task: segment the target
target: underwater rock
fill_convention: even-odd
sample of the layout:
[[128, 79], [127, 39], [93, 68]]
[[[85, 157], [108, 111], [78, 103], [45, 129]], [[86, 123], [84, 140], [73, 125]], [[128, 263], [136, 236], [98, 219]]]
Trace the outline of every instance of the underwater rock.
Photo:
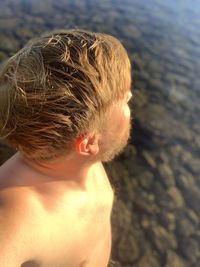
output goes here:
[[173, 251], [168, 251], [167, 254], [167, 260], [165, 266], [166, 267], [187, 267], [187, 265], [185, 261]]
[[140, 250], [139, 242], [137, 240], [134, 234], [134, 232], [133, 234], [130, 228], [124, 235], [123, 235], [119, 241], [118, 246], [118, 255], [121, 262], [128, 263], [135, 262], [139, 258], [141, 253]]
[[160, 178], [165, 187], [167, 188], [171, 187], [175, 185], [175, 181], [174, 177], [173, 172], [169, 164], [165, 163], [160, 163], [162, 164], [159, 164], [157, 169], [160, 176]]
[[0, 63], [6, 59], [7, 57], [5, 53], [0, 51]]
[[[137, 114], [137, 111], [143, 107], [148, 101], [148, 97], [147, 96], [143, 90], [135, 90], [133, 91], [134, 99], [134, 103], [133, 105], [134, 109], [134, 113]], [[135, 86], [139, 86], [141, 85], [137, 85]]]
[[181, 173], [177, 175], [176, 181], [177, 185], [181, 190], [186, 191], [187, 191], [195, 187], [195, 181], [193, 176], [188, 171], [181, 169]]
[[133, 207], [135, 207], [141, 212], [145, 214], [150, 214], [148, 215], [154, 214], [157, 210], [158, 209], [155, 203], [154, 196], [154, 194], [152, 199], [152, 195], [150, 195], [145, 192], [141, 190], [140, 191], [138, 190], [137, 196], [134, 200], [133, 205]]
[[142, 128], [152, 132], [157, 135], [172, 139], [178, 139], [188, 141], [192, 140], [192, 134], [191, 132], [186, 125], [179, 121], [175, 120], [167, 110], [163, 107], [157, 104], [149, 104], [149, 105], [145, 107], [142, 111], [137, 113], [137, 118], [139, 121]]
[[182, 195], [180, 190], [174, 186], [172, 187], [170, 187], [167, 192], [168, 194], [171, 198], [174, 203], [175, 207], [176, 208], [178, 209], [183, 207], [184, 205], [184, 199]]
[[119, 239], [129, 227], [130, 227], [131, 223], [131, 212], [130, 212], [122, 201], [118, 199], [115, 199], [113, 206], [111, 217], [112, 225], [113, 225], [112, 229], [113, 235], [113, 240], [115, 241], [119, 240]]
[[11, 29], [16, 28], [19, 23], [19, 19], [14, 17], [12, 18], [4, 18], [0, 17], [0, 30], [4, 29], [5, 30], [13, 30]]
[[8, 36], [4, 34], [0, 33], [0, 37], [1, 41], [0, 44], [0, 48], [2, 51], [9, 52], [16, 52], [19, 48], [19, 43], [16, 39], [11, 36]]
[[155, 245], [160, 252], [160, 253], [164, 253], [170, 249], [176, 249], [177, 247], [177, 243], [176, 239], [174, 235], [168, 232], [167, 232], [165, 228], [159, 225], [155, 225], [157, 226], [153, 226], [152, 230], [151, 228], [151, 232], [152, 240], [153, 240]]
[[187, 164], [191, 171], [193, 173], [197, 175], [200, 175], [200, 159], [198, 158], [191, 157], [189, 162], [187, 163], [189, 164]]
[[49, 0], [48, 1], [48, 3], [44, 1], [34, 0], [35, 1], [24, 0], [23, 3], [23, 7], [25, 12], [30, 13], [33, 15], [48, 15], [52, 13], [53, 9], [52, 2]]
[[12, 17], [13, 14], [12, 13], [11, 7], [5, 5], [3, 8], [1, 5], [0, 12], [0, 18], [8, 18]]
[[183, 238], [180, 240], [179, 247], [180, 251], [184, 258], [185, 257], [188, 261], [189, 259], [189, 262], [193, 263], [197, 262], [200, 256], [199, 245], [197, 241], [192, 238]]
[[132, 24], [128, 24], [124, 29], [123, 33], [125, 36], [129, 38], [129, 37], [131, 38], [135, 37], [133, 38], [140, 38], [141, 36], [141, 32], [137, 27]]
[[181, 211], [177, 211], [176, 218], [176, 234], [181, 237], [189, 237], [194, 234], [195, 234], [196, 231], [198, 226], [198, 218], [194, 213], [193, 211], [186, 212], [183, 210], [179, 210]]
[[28, 29], [25, 25], [24, 27], [20, 27], [16, 29], [16, 33], [19, 37], [20, 35], [21, 40], [22, 38], [26, 38], [28, 39], [33, 37], [33, 32], [29, 27]]
[[156, 168], [156, 161], [151, 154], [152, 153], [150, 153], [147, 151], [142, 151], [142, 155], [149, 166], [153, 168]]
[[147, 248], [144, 254], [141, 259], [137, 263], [132, 266], [136, 267], [160, 267], [159, 260], [155, 253], [148, 248]]
[[189, 189], [185, 190], [183, 195], [186, 202], [190, 208], [194, 210], [197, 214], [200, 214], [200, 193], [198, 189], [196, 188], [189, 188], [191, 189], [187, 188]]
[[173, 232], [174, 231], [176, 227], [175, 220], [176, 217], [174, 213], [172, 212], [166, 212], [161, 210], [158, 216], [159, 220], [159, 221], [161, 224], [163, 226], [169, 231]]
[[154, 175], [149, 171], [144, 171], [146, 172], [142, 172], [139, 177], [139, 174], [137, 177], [139, 183], [142, 188], [147, 189], [151, 189], [149, 188], [153, 185], [154, 179]]

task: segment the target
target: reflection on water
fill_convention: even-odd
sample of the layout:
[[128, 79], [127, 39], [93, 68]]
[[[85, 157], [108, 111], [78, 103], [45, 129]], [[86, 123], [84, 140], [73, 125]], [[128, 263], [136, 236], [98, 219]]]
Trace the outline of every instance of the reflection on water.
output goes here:
[[111, 164], [106, 166], [112, 179], [119, 191], [118, 200], [113, 212], [113, 259], [117, 261], [116, 266], [154, 267], [158, 266], [173, 267], [198, 267], [200, 256], [200, 159], [200, 126], [199, 122], [200, 110], [200, 60], [200, 2], [186, 0], [170, 1], [154, 0], [105, 0], [101, 1], [93, 0], [59, 0], [55, 1], [23, 0], [0, 1], [0, 60], [2, 61], [22, 47], [28, 39], [50, 29], [78, 27], [96, 31], [102, 31], [116, 36], [123, 42], [129, 53], [132, 62], [135, 100], [133, 105], [134, 123], [134, 133], [130, 144], [123, 155]]

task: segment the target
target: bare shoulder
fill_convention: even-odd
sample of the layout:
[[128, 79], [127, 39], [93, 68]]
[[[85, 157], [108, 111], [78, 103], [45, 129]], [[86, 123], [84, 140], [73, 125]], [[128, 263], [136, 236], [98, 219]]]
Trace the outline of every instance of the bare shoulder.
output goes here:
[[[0, 245], [1, 249], [0, 254], [0, 266], [8, 266], [8, 267], [19, 266], [24, 262], [31, 259], [48, 259], [50, 255], [54, 255], [57, 250], [56, 246], [53, 246], [52, 240], [54, 240], [57, 245], [62, 242], [62, 237], [55, 226], [57, 221], [59, 223], [58, 217], [55, 213], [50, 216], [50, 213], [47, 213], [40, 199], [32, 188], [23, 187], [12, 187], [0, 191]], [[11, 263], [7, 265], [7, 263], [10, 258], [14, 259]], [[61, 223], [58, 227], [60, 230]], [[60, 237], [60, 242], [57, 242]]]
[[[4, 187], [0, 189], [0, 210], [1, 214], [4, 214], [3, 219], [1, 216], [1, 220], [7, 221], [8, 225], [10, 223], [15, 229], [20, 230], [30, 219], [30, 213], [34, 214], [33, 203], [33, 198], [34, 200], [33, 194], [31, 189], [27, 187]], [[20, 227], [17, 226], [19, 225]]]
[[23, 261], [28, 255], [31, 251], [32, 247], [30, 245], [30, 237], [31, 233], [28, 229], [28, 217], [30, 213], [30, 210], [28, 206], [28, 202], [27, 198], [28, 194], [27, 190], [21, 189], [11, 188], [9, 189], [0, 190], [0, 245], [1, 249], [0, 254], [0, 266], [19, 266], [19, 263]]
[[[65, 263], [65, 266], [79, 266], [78, 263], [94, 254], [102, 255], [105, 246], [105, 251], [109, 251], [110, 237], [110, 213], [112, 208], [113, 194], [106, 173], [100, 164], [95, 172], [95, 176], [91, 183], [89, 192], [83, 192], [78, 190], [74, 190], [71, 186], [64, 186], [58, 182], [48, 183], [43, 183], [36, 186], [31, 183], [24, 183], [16, 173], [8, 173], [0, 171], [0, 180], [5, 181], [9, 175], [9, 180], [15, 182], [4, 183], [0, 181], [0, 230], [0, 248], [2, 243], [7, 244], [4, 248], [7, 253], [7, 258], [10, 258], [9, 250], [15, 252], [16, 261], [8, 265], [4, 264], [0, 258], [0, 266], [9, 266], [7, 267], [19, 266], [19, 257], [21, 263], [31, 259], [40, 259], [44, 262], [55, 263], [53, 266], [60, 266], [57, 261]], [[98, 240], [93, 240], [94, 235]], [[77, 248], [79, 252], [77, 256]], [[70, 264], [73, 260], [74, 264]], [[94, 263], [97, 260], [93, 259]]]

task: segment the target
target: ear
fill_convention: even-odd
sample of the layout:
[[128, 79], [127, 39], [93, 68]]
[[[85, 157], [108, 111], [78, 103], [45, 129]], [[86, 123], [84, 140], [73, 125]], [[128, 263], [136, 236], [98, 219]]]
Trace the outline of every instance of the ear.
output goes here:
[[93, 133], [86, 136], [81, 137], [77, 139], [75, 144], [76, 150], [78, 153], [86, 156], [96, 155], [99, 151], [99, 135], [97, 133]]

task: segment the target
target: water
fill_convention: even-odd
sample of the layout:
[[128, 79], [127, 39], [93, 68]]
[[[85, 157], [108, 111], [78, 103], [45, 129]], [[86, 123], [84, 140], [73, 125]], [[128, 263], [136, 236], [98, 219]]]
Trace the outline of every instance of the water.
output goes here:
[[45, 31], [57, 28], [71, 28], [78, 27], [90, 30], [106, 32], [119, 38], [127, 49], [132, 63], [133, 92], [135, 99], [132, 106], [133, 114], [133, 131], [130, 143], [122, 156], [107, 166], [112, 181], [116, 186], [118, 194], [118, 199], [113, 221], [113, 252], [112, 257], [118, 262], [118, 266], [154, 267], [158, 266], [165, 267], [198, 267], [200, 256], [200, 163], [200, 126], [199, 122], [200, 112], [200, 7], [200, 0], [179, 0], [175, 1], [149, 0], [105, 0], [101, 1], [93, 0], [59, 0], [55, 1], [23, 0], [0, 0], [0, 60], [2, 61], [14, 53], [25, 44], [27, 40]]

